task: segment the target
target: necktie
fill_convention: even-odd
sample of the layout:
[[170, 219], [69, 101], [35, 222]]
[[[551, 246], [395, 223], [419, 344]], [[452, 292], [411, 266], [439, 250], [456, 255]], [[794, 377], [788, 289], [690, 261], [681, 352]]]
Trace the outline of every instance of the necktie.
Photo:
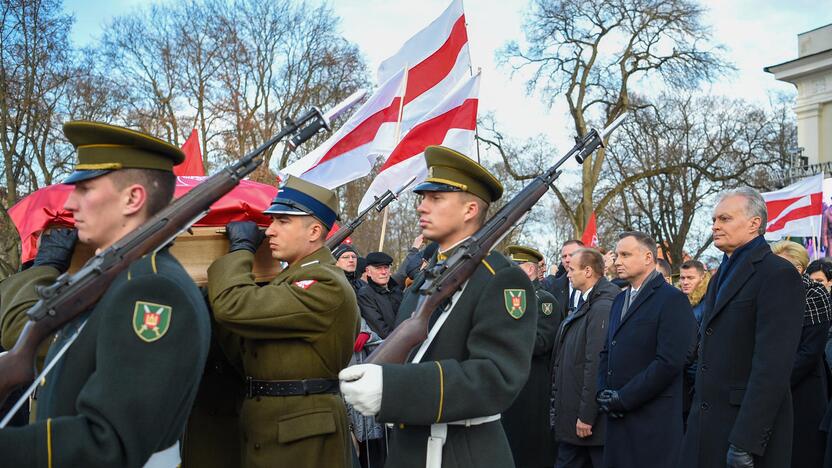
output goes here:
[[628, 290], [627, 295], [624, 306], [621, 313], [622, 321], [635, 298], [638, 293], [638, 291], [631, 288]]
[[577, 305], [576, 310], [580, 309], [585, 302], [585, 300], [583, 295], [582, 293], [579, 297]]

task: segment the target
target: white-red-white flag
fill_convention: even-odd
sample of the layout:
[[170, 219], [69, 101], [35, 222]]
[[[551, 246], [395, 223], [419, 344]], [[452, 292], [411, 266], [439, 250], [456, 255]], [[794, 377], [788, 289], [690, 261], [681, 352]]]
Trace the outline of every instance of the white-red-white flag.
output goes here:
[[280, 171], [281, 179], [285, 179], [287, 175], [293, 175], [331, 189], [366, 175], [371, 171], [373, 162], [380, 156], [386, 156], [396, 140], [396, 127], [401, 107], [401, 97], [405, 73], [403, 69], [388, 78], [364, 104], [329, 138], [321, 145], [307, 155]]
[[778, 191], [762, 193], [767, 208], [768, 216], [765, 238], [769, 240], [781, 239], [787, 236], [808, 237], [820, 236], [823, 189], [823, 173], [803, 179]]
[[430, 112], [436, 107], [438, 102], [442, 100], [464, 80], [471, 76], [471, 63], [462, 0], [454, 0], [439, 17], [412, 37], [392, 56], [381, 63], [378, 70], [378, 81], [383, 82], [403, 68], [407, 69], [406, 87], [400, 130], [401, 135], [406, 134]]
[[[374, 97], [377, 101], [371, 106], [369, 100], [350, 120], [347, 124], [321, 146], [280, 172], [283, 175], [295, 175], [323, 186], [333, 188], [368, 174], [377, 159], [386, 160], [400, 140], [447, 96], [459, 83], [470, 76], [470, 55], [468, 49], [468, 40], [461, 0], [454, 0], [439, 17], [408, 40], [396, 54], [381, 63], [378, 72], [378, 82], [382, 84]], [[389, 92], [399, 80], [404, 69], [405, 92], [392, 97]]]
[[388, 158], [371, 184], [360, 204], [359, 211], [363, 210], [373, 202], [374, 198], [389, 190], [398, 188], [413, 176], [417, 176], [413, 184], [419, 183], [426, 178], [427, 170], [424, 154], [425, 147], [432, 145], [442, 145], [456, 150], [466, 155], [471, 155], [474, 149], [480, 73], [459, 84], [455, 90], [423, 117], [399, 143]]

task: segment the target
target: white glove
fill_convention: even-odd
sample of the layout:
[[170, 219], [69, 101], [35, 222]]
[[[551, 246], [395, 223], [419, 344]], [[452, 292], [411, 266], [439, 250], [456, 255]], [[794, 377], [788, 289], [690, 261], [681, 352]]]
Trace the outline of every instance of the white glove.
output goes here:
[[380, 411], [382, 399], [383, 375], [381, 366], [374, 364], [361, 364], [348, 367], [342, 370], [339, 374], [341, 392], [347, 402], [365, 416], [374, 416]]

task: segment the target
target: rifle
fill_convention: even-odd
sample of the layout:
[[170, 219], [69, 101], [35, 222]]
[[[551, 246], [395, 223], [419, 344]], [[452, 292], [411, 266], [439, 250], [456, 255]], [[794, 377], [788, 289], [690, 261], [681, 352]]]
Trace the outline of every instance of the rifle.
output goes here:
[[625, 112], [600, 133], [595, 128], [582, 138], [576, 138], [576, 145], [556, 163], [526, 186], [505, 205], [475, 233], [456, 248], [451, 256], [444, 262], [424, 271], [426, 278], [419, 291], [420, 295], [416, 308], [412, 316], [401, 323], [371, 354], [365, 362], [377, 364], [391, 363], [404, 364], [412, 349], [424, 341], [428, 334], [428, 322], [431, 315], [444, 301], [452, 296], [474, 272], [481, 262], [491, 250], [534, 205], [549, 189], [561, 173], [560, 166], [573, 156], [581, 165], [585, 157], [603, 145], [604, 138], [620, 125], [626, 116]]
[[364, 221], [367, 215], [374, 209], [380, 213], [388, 204], [397, 199], [401, 192], [416, 180], [416, 176], [413, 176], [395, 191], [389, 189], [379, 197], [376, 197], [373, 203], [362, 211], [358, 216], [346, 225], [341, 227], [329, 238], [325, 242], [326, 247], [332, 251], [338, 246], [358, 228]]
[[206, 214], [212, 204], [235, 187], [242, 179], [260, 166], [265, 152], [285, 137], [293, 135], [291, 145], [296, 146], [312, 137], [322, 129], [330, 130], [330, 122], [355, 104], [357, 100], [354, 95], [325, 115], [315, 106], [296, 120], [287, 119], [284, 127], [273, 137], [235, 163], [215, 174], [150, 218], [137, 229], [88, 260], [80, 270], [73, 274], [64, 273], [50, 286], [37, 288], [39, 300], [27, 313], [29, 318], [12, 350], [0, 354], [0, 405], [4, 402], [12, 390], [34, 380], [28, 390], [0, 423], [0, 428], [4, 427], [41, 380], [71, 344], [77, 334], [62, 348], [36, 379], [34, 365], [37, 347], [56, 330], [96, 304], [115, 278], [135, 260], [170, 243], [174, 238]]

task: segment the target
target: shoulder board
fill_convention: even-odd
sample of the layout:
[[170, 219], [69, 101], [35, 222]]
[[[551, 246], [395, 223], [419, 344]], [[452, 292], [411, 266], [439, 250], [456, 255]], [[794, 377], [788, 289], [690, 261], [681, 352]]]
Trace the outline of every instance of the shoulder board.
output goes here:
[[127, 280], [129, 281], [134, 277], [142, 275], [154, 275], [158, 273], [157, 262], [157, 252], [153, 252], [145, 255], [135, 261], [128, 267]]
[[512, 264], [502, 253], [495, 251], [491, 251], [488, 256], [481, 261], [481, 262], [489, 271], [492, 275], [496, 275], [496, 272], [511, 266]]

